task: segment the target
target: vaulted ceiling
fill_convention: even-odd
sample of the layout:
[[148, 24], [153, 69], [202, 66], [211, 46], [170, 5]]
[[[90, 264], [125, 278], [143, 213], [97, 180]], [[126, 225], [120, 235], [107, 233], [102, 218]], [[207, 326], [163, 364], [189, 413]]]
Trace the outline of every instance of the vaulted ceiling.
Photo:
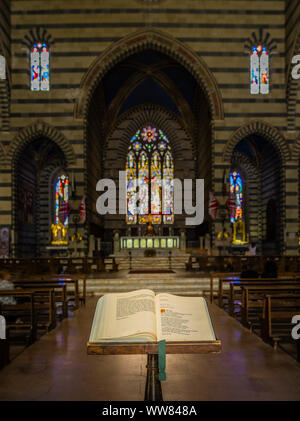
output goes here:
[[119, 117], [125, 112], [134, 107], [147, 103], [157, 104], [175, 113], [182, 126], [186, 129], [191, 136], [193, 135], [199, 118], [199, 112], [206, 118], [209, 114], [208, 105], [204, 94], [194, 78], [185, 68], [174, 60], [164, 54], [151, 50], [147, 50], [133, 55], [119, 63], [104, 76], [94, 94], [102, 118], [104, 131], [109, 132]]

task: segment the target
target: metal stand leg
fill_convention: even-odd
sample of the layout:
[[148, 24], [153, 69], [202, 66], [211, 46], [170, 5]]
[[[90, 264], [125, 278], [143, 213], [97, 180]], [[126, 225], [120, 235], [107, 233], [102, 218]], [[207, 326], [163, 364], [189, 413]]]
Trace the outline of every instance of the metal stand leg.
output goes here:
[[158, 354], [148, 354], [147, 363], [147, 377], [145, 390], [145, 394], [144, 401], [163, 401], [161, 383], [158, 378]]

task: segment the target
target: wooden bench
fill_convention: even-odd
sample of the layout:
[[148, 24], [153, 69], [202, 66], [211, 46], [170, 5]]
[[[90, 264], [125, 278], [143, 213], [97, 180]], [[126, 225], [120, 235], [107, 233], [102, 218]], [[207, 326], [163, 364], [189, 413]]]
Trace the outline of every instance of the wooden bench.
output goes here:
[[[64, 318], [68, 317], [68, 305], [67, 286], [67, 282], [62, 282], [58, 280], [47, 282], [45, 283], [44, 281], [32, 279], [21, 279], [23, 280], [18, 279], [18, 280], [13, 281], [15, 285], [24, 289], [29, 289], [38, 290], [41, 294], [43, 290], [48, 292], [50, 289], [54, 291], [54, 307], [57, 303], [61, 303], [62, 311], [62, 317]], [[56, 310], [55, 313], [56, 315]]]
[[34, 295], [35, 318], [36, 322], [38, 328], [45, 329], [49, 331], [56, 326], [56, 312], [55, 293], [54, 289], [47, 286], [47, 288], [40, 288], [33, 286], [31, 289], [30, 286], [22, 288], [19, 286], [14, 290], [10, 290], [18, 293], [22, 292], [27, 293], [33, 293]]
[[[69, 300], [73, 298], [74, 302], [74, 307], [75, 309], [79, 308], [79, 301], [85, 305], [86, 299], [86, 274], [72, 274], [54, 275], [50, 274], [48, 275], [34, 275], [29, 278], [28, 282], [31, 280], [44, 283], [45, 285], [49, 283], [58, 282], [64, 282], [71, 285], [74, 284], [74, 290], [67, 293], [70, 295]], [[82, 282], [82, 290], [80, 293], [79, 284], [79, 280], [83, 281]]]
[[261, 327], [260, 320], [263, 312], [264, 298], [265, 295], [293, 294], [300, 294], [300, 284], [290, 283], [286, 283], [283, 285], [264, 285], [242, 286], [242, 295], [241, 318], [242, 324], [246, 327], [251, 329], [251, 330], [255, 327]]
[[[10, 333], [11, 329], [21, 331], [21, 336], [24, 340], [26, 346], [32, 344], [37, 338], [37, 324], [34, 291], [28, 291], [11, 289], [9, 290], [0, 290], [0, 297], [7, 297], [14, 298], [16, 301], [21, 298], [23, 302], [14, 304], [6, 304], [0, 303], [0, 314], [5, 317], [8, 337], [5, 340], [9, 342]], [[16, 323], [17, 319], [20, 319], [20, 323]], [[15, 317], [14, 321], [10, 320]]]
[[229, 297], [229, 301], [228, 305], [229, 309], [229, 314], [234, 317], [236, 314], [234, 309], [236, 304], [241, 308], [242, 286], [254, 286], [259, 285], [268, 287], [273, 286], [283, 285], [288, 283], [289, 284], [300, 284], [300, 280], [295, 277], [289, 278], [241, 278], [237, 280], [231, 280], [230, 282]]
[[[219, 281], [221, 279], [222, 284], [221, 287], [222, 293], [223, 295], [223, 282], [229, 281], [235, 279], [240, 276], [240, 272], [231, 272], [229, 273], [221, 272], [210, 273], [210, 302], [213, 303], [214, 296], [214, 292], [216, 292], [214, 289], [214, 281], [216, 277]], [[218, 292], [220, 298], [220, 285], [220, 283], [219, 285]], [[220, 304], [220, 299], [219, 300], [219, 306]]]
[[297, 354], [297, 361], [300, 361], [300, 340], [294, 340], [291, 335], [292, 328], [295, 326], [290, 322], [295, 315], [300, 315], [300, 294], [296, 295], [279, 294], [277, 295], [266, 295], [264, 298], [264, 303], [263, 312], [261, 320], [261, 326], [262, 338], [267, 342], [272, 344], [276, 351], [279, 342], [289, 341], [293, 340], [296, 344]]
[[[225, 295], [224, 289], [223, 287], [224, 283], [229, 284], [232, 280], [243, 281], [252, 281], [256, 282], [263, 281], [270, 282], [273, 280], [277, 281], [278, 280], [294, 280], [297, 278], [297, 274], [284, 273], [286, 274], [281, 274], [276, 278], [259, 278], [261, 277], [253, 278], [242, 278], [238, 275], [239, 276], [231, 276], [232, 274], [231, 273], [228, 277], [226, 273], [224, 278], [220, 277], [218, 281], [219, 284], [218, 289], [218, 303], [219, 307], [223, 308], [223, 299], [226, 298], [230, 301], [230, 288], [228, 288], [228, 290], [226, 294]], [[229, 278], [232, 277], [232, 279]]]

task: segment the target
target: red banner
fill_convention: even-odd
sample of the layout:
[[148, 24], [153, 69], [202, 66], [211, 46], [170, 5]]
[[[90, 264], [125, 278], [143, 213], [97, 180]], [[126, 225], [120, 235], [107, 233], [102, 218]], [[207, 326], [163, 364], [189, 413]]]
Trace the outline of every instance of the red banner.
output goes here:
[[235, 216], [235, 210], [236, 204], [234, 196], [233, 197], [232, 192], [226, 202], [226, 206], [227, 206], [229, 212], [230, 218], [234, 218]]
[[220, 205], [218, 201], [215, 197], [213, 192], [209, 192], [209, 203], [208, 212], [212, 219], [216, 219], [217, 214], [219, 206]]
[[86, 208], [85, 199], [86, 199], [85, 195], [83, 196], [78, 209], [79, 209], [80, 215], [80, 220], [82, 224], [85, 223], [86, 217]]

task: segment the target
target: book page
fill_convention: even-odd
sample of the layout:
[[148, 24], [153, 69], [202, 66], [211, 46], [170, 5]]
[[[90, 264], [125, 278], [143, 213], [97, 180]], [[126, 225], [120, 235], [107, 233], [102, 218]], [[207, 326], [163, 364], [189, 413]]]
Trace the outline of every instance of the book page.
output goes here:
[[93, 342], [104, 340], [126, 338], [133, 336], [138, 337], [147, 334], [151, 336], [151, 340], [156, 340], [156, 326], [155, 303], [155, 296], [153, 291], [144, 289], [126, 293], [121, 293], [107, 294], [100, 299], [97, 305], [91, 333], [90, 341]]
[[158, 341], [164, 339], [167, 341], [212, 341], [216, 340], [208, 311], [206, 302], [203, 297], [182, 297], [164, 293], [157, 295], [156, 300], [157, 326], [157, 335]]

